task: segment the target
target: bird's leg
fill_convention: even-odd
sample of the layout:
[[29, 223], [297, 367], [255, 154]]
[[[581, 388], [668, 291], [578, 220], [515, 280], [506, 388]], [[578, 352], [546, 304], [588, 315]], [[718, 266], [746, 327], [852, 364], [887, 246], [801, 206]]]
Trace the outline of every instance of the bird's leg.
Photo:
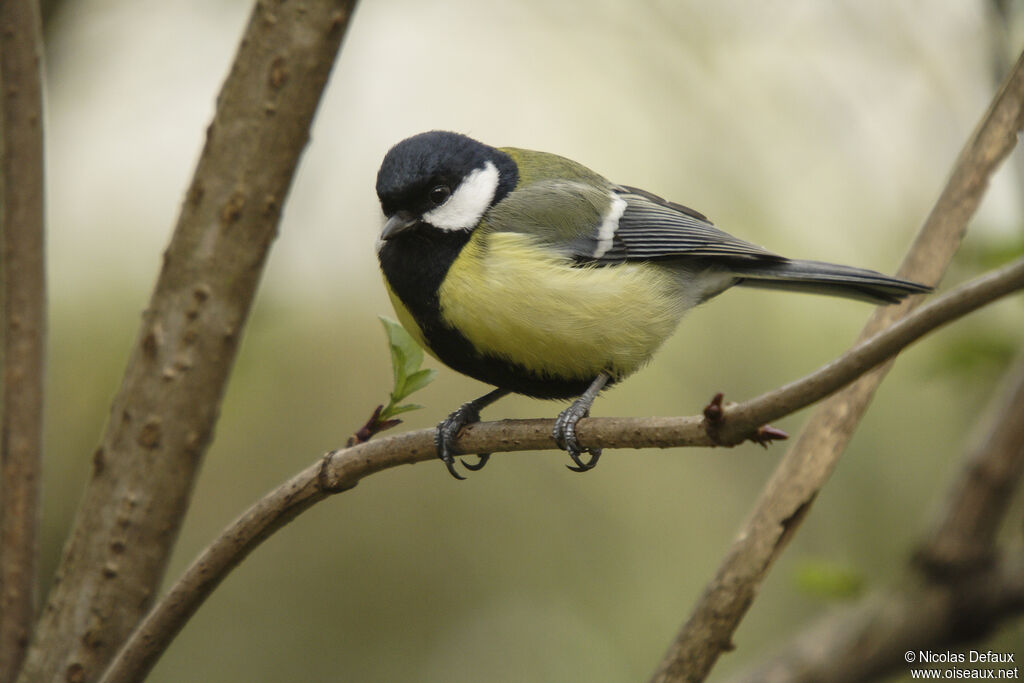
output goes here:
[[[438, 456], [444, 463], [452, 476], [461, 480], [466, 478], [456, 471], [454, 464], [453, 446], [460, 430], [465, 426], [480, 421], [480, 410], [510, 393], [504, 389], [496, 389], [489, 393], [472, 401], [465, 403], [452, 413], [437, 426], [434, 439]], [[491, 454], [478, 454], [479, 461], [471, 465], [463, 461], [463, 465], [468, 469], [474, 471], [480, 470], [486, 463]]]
[[[577, 472], [583, 472], [593, 468], [596, 464], [601, 454], [601, 448], [583, 448], [579, 443], [576, 433], [576, 426], [579, 420], [588, 416], [593, 402], [598, 394], [612, 377], [606, 372], [601, 372], [584, 393], [556, 418], [553, 436], [559, 447], [567, 451], [575, 466], [567, 465], [570, 470]], [[585, 462], [579, 457], [585, 451], [591, 454], [590, 460]]]

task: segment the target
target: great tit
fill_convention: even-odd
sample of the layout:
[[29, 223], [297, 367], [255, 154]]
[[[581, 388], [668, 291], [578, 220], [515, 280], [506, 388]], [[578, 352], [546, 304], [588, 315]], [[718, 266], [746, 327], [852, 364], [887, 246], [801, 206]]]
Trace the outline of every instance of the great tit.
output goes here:
[[[453, 369], [498, 388], [458, 408], [435, 429], [437, 453], [453, 476], [462, 480], [454, 465], [453, 444], [461, 427], [480, 419], [480, 410], [511, 392], [546, 399], [576, 399], [556, 420], [553, 437], [572, 459], [571, 470], [582, 472], [595, 467], [601, 450], [581, 446], [576, 434], [576, 423], [588, 414], [597, 393], [641, 368], [672, 333], [686, 311], [736, 285], [820, 293], [890, 305], [930, 287], [863, 269], [783, 257], [718, 230], [703, 214], [635, 187], [616, 184], [574, 161], [553, 154], [516, 148], [494, 148], [456, 132], [430, 131], [403, 140], [388, 151], [377, 174], [376, 191], [385, 217], [377, 254], [391, 300], [402, 325], [433, 356]], [[483, 468], [489, 454], [480, 454], [478, 463], [463, 463], [470, 471]]]

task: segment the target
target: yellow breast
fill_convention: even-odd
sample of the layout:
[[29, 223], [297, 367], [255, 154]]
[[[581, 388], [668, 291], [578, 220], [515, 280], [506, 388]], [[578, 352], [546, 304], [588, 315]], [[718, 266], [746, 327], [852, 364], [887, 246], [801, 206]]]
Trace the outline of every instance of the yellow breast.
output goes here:
[[470, 241], [453, 263], [439, 291], [441, 317], [461, 332], [477, 349], [552, 377], [588, 379], [606, 369], [619, 379], [640, 368], [674, 330], [688, 305], [680, 293], [680, 284], [670, 271], [649, 265], [627, 264], [599, 267], [574, 267], [571, 262], [536, 246], [528, 235], [516, 233], [492, 233]]

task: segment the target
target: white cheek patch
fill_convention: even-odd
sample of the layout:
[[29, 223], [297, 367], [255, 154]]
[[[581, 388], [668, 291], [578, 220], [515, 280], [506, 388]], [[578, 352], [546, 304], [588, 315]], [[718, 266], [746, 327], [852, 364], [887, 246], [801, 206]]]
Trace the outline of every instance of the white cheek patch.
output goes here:
[[422, 219], [436, 228], [450, 231], [471, 229], [478, 223], [493, 201], [499, 181], [499, 171], [493, 163], [489, 160], [483, 168], [472, 171], [460, 184], [444, 204], [424, 214]]
[[600, 258], [611, 249], [613, 245], [615, 232], [618, 228], [619, 222], [627, 207], [627, 202], [621, 197], [616, 194], [612, 193], [611, 198], [612, 202], [608, 212], [603, 219], [598, 229], [597, 240], [597, 244], [592, 258]]

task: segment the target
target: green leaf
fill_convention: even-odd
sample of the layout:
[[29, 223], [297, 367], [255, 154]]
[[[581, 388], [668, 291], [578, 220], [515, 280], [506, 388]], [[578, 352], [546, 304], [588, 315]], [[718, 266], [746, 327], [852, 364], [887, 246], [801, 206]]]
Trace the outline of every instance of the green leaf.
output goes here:
[[380, 414], [385, 418], [422, 407], [415, 404], [396, 406], [398, 402], [430, 383], [436, 375], [436, 369], [420, 369], [423, 359], [423, 351], [417, 343], [399, 323], [384, 317], [379, 317], [386, 331], [391, 354], [394, 384], [389, 403]]
[[407, 376], [403, 395], [399, 396], [396, 400], [400, 400], [424, 387], [432, 381], [437, 376], [437, 371], [433, 369], [423, 369], [412, 373]]
[[400, 371], [404, 378], [418, 370], [423, 360], [423, 351], [402, 326], [393, 320], [381, 317], [382, 323], [384, 324], [392, 351], [394, 366], [396, 373]]
[[800, 566], [795, 570], [794, 580], [798, 588], [805, 593], [821, 599], [836, 601], [853, 599], [862, 594], [866, 583], [864, 575], [855, 569], [825, 560], [817, 559], [809, 559], [802, 562]]
[[381, 316], [380, 319], [384, 327], [388, 340], [392, 361], [394, 388], [398, 389], [404, 385], [406, 373], [405, 369], [407, 362], [406, 340], [411, 341], [406, 331], [397, 322]]
[[423, 351], [419, 345], [403, 329], [402, 331], [405, 344], [402, 346], [405, 353], [405, 373], [407, 377], [418, 371], [423, 361]]

